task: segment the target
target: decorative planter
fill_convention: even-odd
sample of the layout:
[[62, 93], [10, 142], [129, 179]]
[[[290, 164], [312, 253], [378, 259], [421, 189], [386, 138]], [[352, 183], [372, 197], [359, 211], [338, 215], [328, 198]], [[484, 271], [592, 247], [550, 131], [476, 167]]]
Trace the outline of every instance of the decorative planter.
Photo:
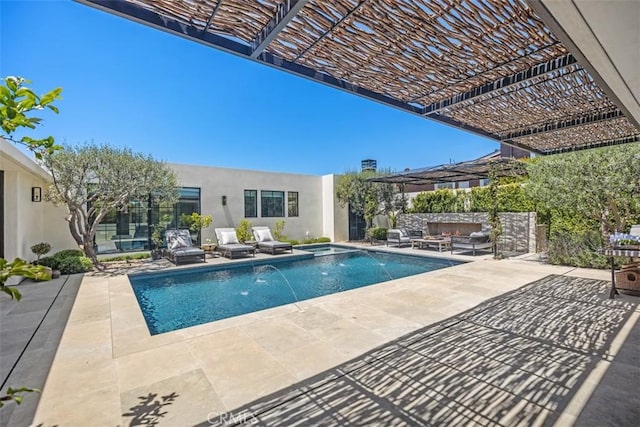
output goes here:
[[640, 296], [640, 268], [632, 268], [619, 271], [615, 273], [616, 288], [622, 293], [636, 296]]

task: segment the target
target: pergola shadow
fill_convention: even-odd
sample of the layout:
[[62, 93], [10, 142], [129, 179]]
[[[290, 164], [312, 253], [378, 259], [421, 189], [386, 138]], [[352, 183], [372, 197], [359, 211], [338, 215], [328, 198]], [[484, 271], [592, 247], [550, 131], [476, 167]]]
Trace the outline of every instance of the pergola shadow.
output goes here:
[[637, 305], [629, 301], [607, 299], [608, 283], [598, 280], [552, 275], [484, 303], [468, 311], [400, 338], [344, 364], [219, 417], [217, 425], [238, 425], [249, 422], [256, 425], [435, 425], [442, 426], [479, 425], [486, 426], [549, 425], [556, 421], [597, 363], [607, 358], [611, 343]]

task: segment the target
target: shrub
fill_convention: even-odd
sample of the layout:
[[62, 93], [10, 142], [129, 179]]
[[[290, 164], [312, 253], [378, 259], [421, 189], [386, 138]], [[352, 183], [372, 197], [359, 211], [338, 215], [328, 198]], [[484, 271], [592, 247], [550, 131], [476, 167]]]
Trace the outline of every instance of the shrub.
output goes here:
[[252, 225], [251, 221], [247, 220], [242, 220], [236, 229], [236, 233], [239, 241], [243, 242], [250, 241], [254, 239], [252, 231], [251, 232]]
[[57, 270], [59, 270], [58, 266], [59, 264], [59, 260], [52, 256], [48, 256], [50, 257], [44, 257], [39, 260], [38, 263], [40, 265], [51, 268]]
[[369, 233], [370, 237], [376, 240], [386, 240], [387, 238], [387, 231], [388, 229], [384, 227], [374, 227], [369, 230]]
[[33, 253], [37, 256], [37, 261], [39, 261], [41, 256], [44, 255], [50, 251], [52, 247], [49, 243], [45, 242], [41, 242], [39, 243], [34, 245], [30, 248]]
[[92, 270], [93, 264], [89, 258], [82, 256], [77, 257], [71, 256], [62, 259], [59, 264], [59, 269], [62, 274], [73, 274], [86, 272]]
[[[327, 237], [319, 237], [315, 239], [316, 244], [317, 243], [327, 243], [331, 242], [331, 239]], [[385, 236], [386, 238], [386, 233]]]
[[91, 270], [93, 265], [90, 259], [85, 257], [81, 250], [74, 249], [67, 250], [63, 250], [50, 257], [45, 257], [40, 259], [39, 264], [50, 268], [54, 270], [59, 270], [61, 274], [72, 274], [85, 272]]
[[60, 260], [70, 257], [80, 257], [84, 256], [84, 254], [81, 250], [77, 249], [65, 249], [67, 250], [62, 250], [53, 255], [55, 256], [54, 257]]
[[285, 240], [287, 241], [293, 245], [298, 245], [301, 243], [297, 240], [293, 239], [287, 239], [289, 240]]
[[599, 232], [595, 231], [578, 232], [574, 231], [557, 231], [551, 234], [549, 246], [549, 260], [550, 264], [575, 266], [585, 268], [607, 268], [608, 264], [608, 258], [597, 254], [597, 249], [603, 246], [602, 236]]
[[134, 260], [150, 258], [151, 254], [148, 252], [142, 252], [144, 253], [140, 253], [125, 255], [121, 255], [103, 258], [99, 260], [102, 262], [108, 262], [119, 261]]

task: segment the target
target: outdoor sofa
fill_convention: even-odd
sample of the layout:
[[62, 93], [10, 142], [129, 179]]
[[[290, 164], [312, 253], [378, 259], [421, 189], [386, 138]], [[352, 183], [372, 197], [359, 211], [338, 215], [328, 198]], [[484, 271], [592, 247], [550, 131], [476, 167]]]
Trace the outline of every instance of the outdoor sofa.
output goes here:
[[205, 252], [200, 248], [193, 245], [190, 234], [188, 229], [168, 229], [165, 233], [167, 248], [165, 252], [165, 256], [176, 265], [185, 262], [201, 261], [205, 263]]
[[293, 245], [289, 242], [278, 241], [274, 239], [268, 226], [256, 226], [251, 228], [256, 242], [257, 248], [260, 252], [265, 252], [273, 255], [279, 252], [289, 251], [293, 254]]
[[451, 253], [453, 254], [454, 250], [472, 251], [472, 253], [475, 257], [476, 250], [484, 250], [488, 249], [493, 251], [494, 244], [490, 239], [490, 230], [484, 230], [486, 231], [473, 232], [468, 236], [459, 236], [451, 235]]
[[404, 228], [397, 229], [389, 229], [387, 232], [387, 246], [392, 245], [396, 245], [400, 247], [404, 244], [408, 245], [411, 244], [411, 239], [423, 238], [422, 231], [416, 230], [408, 230]]
[[247, 256], [250, 254], [255, 257], [255, 247], [251, 245], [243, 244], [238, 241], [236, 230], [233, 228], [216, 228], [214, 229], [218, 243], [216, 250], [222, 256], [232, 259], [238, 256]]

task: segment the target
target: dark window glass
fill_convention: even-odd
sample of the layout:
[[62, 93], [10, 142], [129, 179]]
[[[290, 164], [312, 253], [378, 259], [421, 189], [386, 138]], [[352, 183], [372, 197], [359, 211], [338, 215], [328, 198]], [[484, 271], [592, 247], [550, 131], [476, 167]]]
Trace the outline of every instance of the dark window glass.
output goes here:
[[244, 213], [245, 218], [250, 218], [257, 217], [257, 190], [244, 190], [244, 203], [245, 215]]
[[[200, 188], [180, 188], [180, 199], [174, 204], [161, 203], [149, 205], [147, 201], [132, 201], [127, 208], [121, 211], [113, 210], [106, 215], [98, 226], [95, 240], [97, 252], [101, 253], [135, 251], [153, 249], [151, 238], [153, 233], [156, 229], [160, 232], [160, 236], [163, 240], [165, 230], [171, 228], [189, 228], [185, 218], [194, 212], [201, 213], [200, 198]], [[200, 244], [200, 231], [192, 231], [191, 235], [194, 246]]]
[[261, 209], [262, 217], [284, 217], [284, 191], [261, 191]]
[[299, 216], [298, 199], [298, 192], [288, 192], [288, 216], [291, 217], [297, 217]]

